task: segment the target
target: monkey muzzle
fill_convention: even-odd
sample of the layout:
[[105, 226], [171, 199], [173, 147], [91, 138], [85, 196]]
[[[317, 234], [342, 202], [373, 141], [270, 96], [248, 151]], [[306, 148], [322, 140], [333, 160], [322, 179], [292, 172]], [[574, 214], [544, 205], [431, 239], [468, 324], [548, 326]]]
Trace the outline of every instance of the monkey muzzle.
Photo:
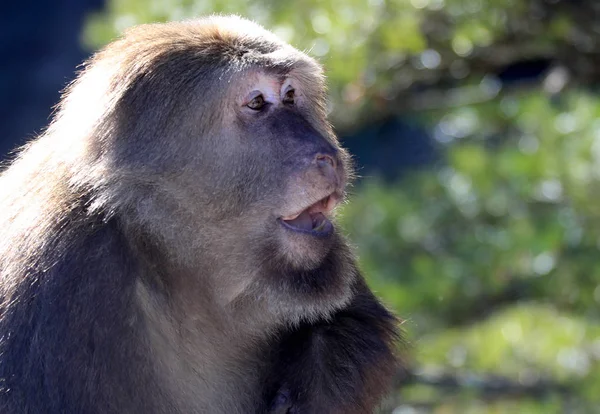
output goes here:
[[328, 216], [339, 203], [342, 197], [338, 192], [334, 192], [295, 214], [281, 217], [280, 220], [283, 226], [292, 231], [299, 232], [321, 237], [329, 235], [333, 232], [334, 227]]

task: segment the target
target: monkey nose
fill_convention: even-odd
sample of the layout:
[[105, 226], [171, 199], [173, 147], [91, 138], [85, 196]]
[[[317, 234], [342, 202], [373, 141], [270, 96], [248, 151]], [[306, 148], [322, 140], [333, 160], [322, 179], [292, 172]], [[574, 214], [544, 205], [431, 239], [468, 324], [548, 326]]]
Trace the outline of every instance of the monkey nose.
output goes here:
[[336, 159], [332, 156], [327, 154], [320, 153], [315, 156], [315, 162], [319, 170], [326, 178], [330, 180], [337, 185], [338, 179], [337, 167], [337, 163]]
[[317, 154], [315, 158], [318, 166], [323, 169], [333, 168], [335, 170], [337, 165], [336, 160], [331, 156], [327, 154]]

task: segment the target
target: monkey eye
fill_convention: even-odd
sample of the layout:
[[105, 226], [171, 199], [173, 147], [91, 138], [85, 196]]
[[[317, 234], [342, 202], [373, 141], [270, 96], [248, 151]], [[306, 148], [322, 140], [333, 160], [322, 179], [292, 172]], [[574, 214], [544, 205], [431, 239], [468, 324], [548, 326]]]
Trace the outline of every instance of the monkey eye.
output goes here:
[[253, 110], [258, 111], [262, 109], [266, 104], [266, 102], [263, 96], [264, 95], [259, 95], [255, 97], [254, 97], [246, 106]]
[[294, 103], [295, 91], [294, 89], [289, 89], [285, 94], [283, 99], [283, 103], [288, 104], [292, 104]]

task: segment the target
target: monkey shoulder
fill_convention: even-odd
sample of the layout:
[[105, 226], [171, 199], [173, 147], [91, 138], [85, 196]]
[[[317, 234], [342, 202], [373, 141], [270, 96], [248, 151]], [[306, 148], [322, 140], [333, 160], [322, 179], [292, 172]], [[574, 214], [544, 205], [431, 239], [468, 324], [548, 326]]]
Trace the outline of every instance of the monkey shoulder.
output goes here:
[[[17, 273], [10, 275], [15, 284], [9, 303], [5, 305], [0, 322], [0, 411], [8, 414], [26, 412], [38, 413], [47, 412], [115, 412], [115, 401], [120, 401], [120, 412], [130, 412], [132, 390], [123, 388], [140, 387], [133, 379], [135, 365], [142, 363], [142, 349], [132, 346], [137, 332], [132, 309], [133, 275], [137, 266], [116, 222], [98, 223], [81, 223], [80, 228], [73, 225], [66, 231], [57, 230], [45, 240], [50, 247], [34, 257]], [[114, 384], [120, 384], [122, 389], [115, 389]]]

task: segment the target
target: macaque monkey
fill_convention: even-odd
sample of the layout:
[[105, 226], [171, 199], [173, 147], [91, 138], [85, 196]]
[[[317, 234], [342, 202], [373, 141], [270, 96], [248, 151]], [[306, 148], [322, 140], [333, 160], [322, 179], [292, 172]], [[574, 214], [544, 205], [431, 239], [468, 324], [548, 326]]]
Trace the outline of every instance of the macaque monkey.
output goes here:
[[387, 391], [397, 367], [395, 353], [396, 321], [367, 288], [348, 246], [334, 222], [332, 212], [342, 200], [351, 173], [348, 154], [340, 146], [326, 118], [324, 75], [318, 63], [252, 22], [236, 17], [213, 16], [199, 20], [137, 26], [93, 56], [66, 92], [47, 131], [24, 147], [0, 176], [0, 412], [4, 414], [37, 413], [204, 413], [208, 414], [263, 413], [373, 413]]

